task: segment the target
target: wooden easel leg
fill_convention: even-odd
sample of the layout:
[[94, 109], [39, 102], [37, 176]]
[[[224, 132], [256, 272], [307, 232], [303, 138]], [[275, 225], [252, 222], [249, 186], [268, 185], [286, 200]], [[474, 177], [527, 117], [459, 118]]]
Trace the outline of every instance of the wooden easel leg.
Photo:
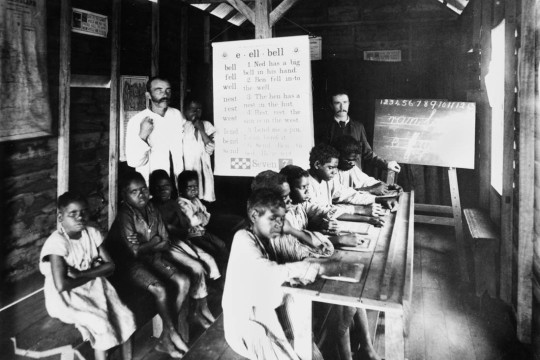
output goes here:
[[448, 174], [449, 180], [453, 214], [457, 248], [457, 252], [461, 278], [465, 284], [469, 284], [469, 278], [467, 264], [467, 260], [465, 252], [463, 228], [462, 213], [458, 186], [457, 173], [455, 168], [448, 168]]

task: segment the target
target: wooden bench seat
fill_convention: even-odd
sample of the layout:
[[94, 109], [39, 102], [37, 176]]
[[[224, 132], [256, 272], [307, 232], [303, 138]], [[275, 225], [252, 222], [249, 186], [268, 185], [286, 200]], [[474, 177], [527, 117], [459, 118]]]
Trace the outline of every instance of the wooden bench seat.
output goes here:
[[[88, 342], [83, 341], [81, 334], [73, 325], [66, 324], [57, 319], [51, 318], [46, 311], [43, 291], [40, 291], [20, 302], [11, 308], [0, 313], [0, 351], [2, 359], [20, 359], [20, 355], [26, 358], [37, 358], [53, 356], [62, 360], [77, 359], [93, 359], [93, 350]], [[120, 297], [135, 315], [137, 329], [152, 320], [154, 333], [161, 330], [161, 320], [158, 316], [152, 296], [141, 290], [130, 287], [125, 286], [116, 286]], [[117, 283], [121, 280], [112, 278], [112, 284]]]
[[220, 315], [211, 327], [206, 330], [193, 344], [183, 358], [183, 360], [241, 360], [246, 358], [238, 354], [231, 349], [224, 338], [223, 315]]
[[496, 297], [497, 262], [499, 251], [499, 235], [494, 225], [488, 215], [483, 211], [479, 209], [464, 209], [463, 212], [468, 228], [473, 259], [473, 268], [474, 274], [475, 292], [477, 296], [481, 296], [486, 292], [492, 297]]

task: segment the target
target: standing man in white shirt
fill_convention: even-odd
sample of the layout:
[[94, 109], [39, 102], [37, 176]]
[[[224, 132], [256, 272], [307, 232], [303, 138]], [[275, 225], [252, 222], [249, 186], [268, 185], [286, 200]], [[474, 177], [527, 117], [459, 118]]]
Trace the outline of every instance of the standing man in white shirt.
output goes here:
[[146, 96], [150, 101], [150, 108], [138, 113], [129, 120], [126, 133], [126, 156], [128, 165], [136, 169], [148, 181], [150, 173], [155, 170], [162, 169], [175, 178], [183, 171], [183, 152], [182, 148], [183, 136], [183, 126], [186, 121], [182, 114], [179, 110], [169, 106], [171, 95], [171, 85], [167, 79], [158, 76], [150, 78], [146, 85]]

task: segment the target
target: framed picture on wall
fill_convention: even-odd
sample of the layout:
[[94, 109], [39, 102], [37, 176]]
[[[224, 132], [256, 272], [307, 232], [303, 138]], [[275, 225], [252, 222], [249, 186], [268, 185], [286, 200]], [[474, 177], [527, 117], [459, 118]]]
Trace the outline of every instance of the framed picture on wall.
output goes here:
[[148, 76], [133, 76], [125, 75], [120, 77], [120, 158], [119, 156], [120, 161], [126, 161], [125, 148], [125, 141], [128, 121], [137, 113], [149, 107], [149, 100], [145, 97], [146, 87], [146, 83], [148, 80]]

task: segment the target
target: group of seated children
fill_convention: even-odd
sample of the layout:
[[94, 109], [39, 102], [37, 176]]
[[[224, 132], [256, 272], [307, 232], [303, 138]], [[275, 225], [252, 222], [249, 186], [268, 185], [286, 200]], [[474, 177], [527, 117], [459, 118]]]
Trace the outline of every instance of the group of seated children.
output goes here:
[[[124, 343], [135, 330], [133, 315], [122, 303], [115, 290], [105, 278], [114, 271], [115, 266], [111, 259], [116, 259], [117, 271], [135, 285], [151, 293], [163, 322], [163, 331], [155, 349], [175, 358], [181, 358], [188, 348], [180, 328], [188, 322], [180, 310], [189, 296], [192, 307], [188, 317], [190, 322], [207, 329], [215, 319], [207, 305], [207, 281], [215, 281], [227, 271], [222, 302], [226, 340], [235, 351], [251, 359], [299, 359], [291, 345], [291, 332], [287, 325], [287, 304], [292, 300], [284, 296], [280, 286], [285, 282], [305, 284], [314, 281], [317, 275], [332, 271], [336, 266], [336, 262], [320, 261], [334, 254], [334, 246], [358, 244], [360, 240], [356, 234], [340, 234], [340, 220], [365, 221], [380, 227], [383, 223], [384, 206], [392, 210], [397, 206], [396, 197], [387, 196], [400, 191], [366, 175], [353, 164], [360, 152], [354, 141], [344, 137], [337, 145], [340, 152], [333, 147], [322, 144], [311, 149], [308, 171], [293, 165], [286, 166], [280, 172], [264, 171], [253, 180], [252, 193], [247, 203], [247, 226], [236, 232], [231, 247], [230, 258], [225, 243], [206, 229], [210, 215], [198, 197], [198, 179], [196, 171], [184, 171], [177, 178], [179, 199], [172, 198], [173, 183], [165, 170], [158, 170], [151, 174], [149, 188], [140, 173], [130, 172], [122, 179], [119, 187], [123, 201], [106, 241], [108, 253], [98, 230], [87, 225], [87, 204], [85, 200], [69, 192], [58, 198], [58, 229], [45, 242], [40, 257], [40, 268], [45, 277], [45, 298], [49, 314], [77, 327], [95, 349], [96, 359], [105, 359], [108, 349]], [[335, 305], [330, 311], [329, 335], [321, 350], [327, 359], [334, 358], [337, 351], [342, 360], [352, 360], [349, 330], [353, 322], [360, 335], [358, 353], [362, 358], [379, 359], [370, 342], [365, 311]], [[314, 358], [323, 358], [322, 354], [314, 344]], [[171, 286], [176, 290], [173, 296]]]

